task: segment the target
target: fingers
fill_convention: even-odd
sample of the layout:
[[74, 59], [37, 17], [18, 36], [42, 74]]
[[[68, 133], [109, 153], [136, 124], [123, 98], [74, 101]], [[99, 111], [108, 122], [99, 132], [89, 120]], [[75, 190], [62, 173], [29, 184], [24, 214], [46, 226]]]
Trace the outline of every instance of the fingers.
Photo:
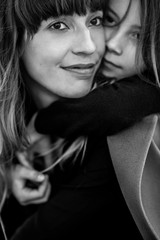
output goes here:
[[26, 166], [23, 166], [19, 164], [16, 164], [18, 165], [12, 167], [10, 171], [10, 173], [12, 177], [13, 181], [15, 178], [15, 182], [16, 180], [18, 181], [22, 179], [26, 180], [26, 179], [31, 181], [42, 182], [45, 180], [45, 175], [41, 174], [37, 171], [31, 168], [27, 168]]
[[51, 186], [49, 182], [44, 182], [44, 183], [40, 185], [40, 187], [36, 190], [29, 191], [27, 192], [26, 190], [25, 194], [25, 198], [21, 202], [22, 205], [36, 204], [45, 203], [48, 199], [50, 195], [51, 190]]
[[[11, 184], [12, 192], [15, 197], [21, 205], [34, 204], [42, 203], [48, 200], [49, 195], [51, 190], [51, 188], [50, 184], [48, 180], [48, 176], [43, 175], [32, 169], [29, 169], [24, 166], [18, 165], [17, 165], [10, 170], [11, 180]], [[26, 186], [26, 180], [30, 180], [29, 181], [38, 183], [37, 188], [30, 188]]]
[[27, 168], [32, 168], [31, 163], [29, 163], [29, 161], [27, 159], [27, 154], [24, 150], [23, 152], [17, 151], [16, 154], [16, 156], [20, 164], [21, 162], [22, 166], [25, 166]]
[[30, 147], [22, 151], [18, 151], [16, 154], [19, 164], [15, 165], [13, 165], [10, 169], [10, 175], [9, 173], [10, 183], [11, 189], [13, 194], [17, 200], [21, 205], [36, 204], [43, 203], [47, 201], [49, 197], [51, 190], [51, 186], [48, 179], [48, 176], [37, 171], [37, 170], [33, 169], [34, 153], [38, 153], [40, 154], [42, 150], [45, 151], [50, 147], [50, 139], [41, 135], [35, 132], [34, 129], [34, 121], [35, 115], [28, 126], [28, 133], [30, 141]]

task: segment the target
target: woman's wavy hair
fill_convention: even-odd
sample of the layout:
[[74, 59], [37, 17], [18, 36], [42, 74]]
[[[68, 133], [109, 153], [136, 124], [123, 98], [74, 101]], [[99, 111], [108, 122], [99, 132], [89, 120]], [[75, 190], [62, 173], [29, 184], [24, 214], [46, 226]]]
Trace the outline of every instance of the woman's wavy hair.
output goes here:
[[20, 92], [20, 87], [21, 83], [19, 75], [20, 75], [19, 64], [19, 50], [17, 41], [18, 31], [15, 22], [14, 14], [12, 5], [13, 1], [6, 0], [1, 0], [0, 5], [0, 121], [1, 145], [0, 163], [7, 162], [8, 164], [13, 157], [14, 153], [18, 148], [23, 140], [25, 123], [24, 125], [24, 117], [22, 105], [23, 105], [23, 99]]

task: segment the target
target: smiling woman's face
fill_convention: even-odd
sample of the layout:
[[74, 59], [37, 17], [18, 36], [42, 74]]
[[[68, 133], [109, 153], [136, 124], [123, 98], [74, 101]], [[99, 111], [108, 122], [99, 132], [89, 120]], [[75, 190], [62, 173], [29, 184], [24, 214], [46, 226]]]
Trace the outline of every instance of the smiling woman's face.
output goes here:
[[[109, 5], [110, 10], [108, 12], [105, 23], [106, 52], [105, 54], [103, 68], [103, 74], [107, 77], [117, 79], [128, 77], [137, 73], [136, 62], [136, 53], [138, 45], [139, 37], [141, 29], [141, 22], [140, 17], [141, 11], [140, 0], [132, 0], [129, 8], [130, 0], [110, 0]], [[143, 59], [138, 67], [141, 70], [143, 70], [144, 66]], [[128, 13], [127, 11], [128, 8]]]
[[84, 96], [86, 94], [90, 91], [93, 81], [94, 76], [100, 64], [105, 49], [104, 32], [102, 25], [102, 17], [103, 15], [101, 11], [91, 12], [88, 11], [86, 15], [82, 16], [75, 14], [72, 16], [63, 16], [56, 18], [51, 18], [46, 21], [42, 21], [37, 33], [32, 38], [28, 39], [26, 32], [25, 39], [25, 46], [22, 58], [27, 74], [26, 79], [28, 82], [34, 98], [38, 98], [43, 106], [60, 97], [69, 97], [71, 98]]

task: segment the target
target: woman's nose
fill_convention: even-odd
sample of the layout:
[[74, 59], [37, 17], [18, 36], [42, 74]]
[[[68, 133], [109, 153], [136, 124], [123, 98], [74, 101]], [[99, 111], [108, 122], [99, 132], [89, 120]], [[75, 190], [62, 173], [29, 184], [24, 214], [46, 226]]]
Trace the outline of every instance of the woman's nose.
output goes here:
[[86, 30], [83, 30], [76, 35], [75, 43], [73, 47], [73, 52], [76, 54], [85, 54], [89, 55], [93, 54], [96, 50], [96, 45], [92, 38], [90, 31], [88, 29], [84, 29]]
[[106, 39], [106, 46], [108, 51], [113, 52], [118, 55], [121, 55], [123, 52], [123, 48], [125, 44], [124, 40], [121, 35], [117, 33], [114, 33], [112, 34], [108, 37]]

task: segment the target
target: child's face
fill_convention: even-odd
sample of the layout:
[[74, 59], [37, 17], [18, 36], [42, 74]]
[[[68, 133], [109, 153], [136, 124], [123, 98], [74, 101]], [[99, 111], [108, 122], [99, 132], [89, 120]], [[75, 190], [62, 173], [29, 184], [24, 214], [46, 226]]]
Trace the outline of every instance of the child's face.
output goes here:
[[[117, 80], [123, 78], [128, 77], [137, 73], [136, 64], [136, 54], [139, 38], [141, 28], [140, 13], [140, 5], [139, 0], [132, 0], [131, 5], [125, 18], [123, 19], [125, 15], [129, 5], [130, 0], [111, 0], [109, 5], [110, 9], [107, 15], [105, 25], [106, 48], [106, 52], [104, 57], [104, 61], [102, 69], [103, 74], [107, 77], [117, 79]], [[141, 71], [144, 67], [143, 59], [140, 66], [138, 66]], [[123, 21], [119, 24], [118, 23], [122, 20]], [[116, 27], [115, 24], [118, 24]]]
[[29, 39], [25, 36], [25, 43], [24, 52], [22, 58], [26, 69], [30, 78], [30, 87], [36, 99], [39, 98], [38, 101], [41, 101], [41, 105], [43, 106], [60, 97], [81, 97], [90, 91], [95, 73], [99, 67], [102, 58], [105, 50], [104, 32], [102, 22], [103, 13], [101, 11], [89, 12], [86, 15], [82, 16], [75, 14], [73, 15], [61, 16], [57, 18], [51, 18], [42, 22], [37, 32], [33, 37]]

